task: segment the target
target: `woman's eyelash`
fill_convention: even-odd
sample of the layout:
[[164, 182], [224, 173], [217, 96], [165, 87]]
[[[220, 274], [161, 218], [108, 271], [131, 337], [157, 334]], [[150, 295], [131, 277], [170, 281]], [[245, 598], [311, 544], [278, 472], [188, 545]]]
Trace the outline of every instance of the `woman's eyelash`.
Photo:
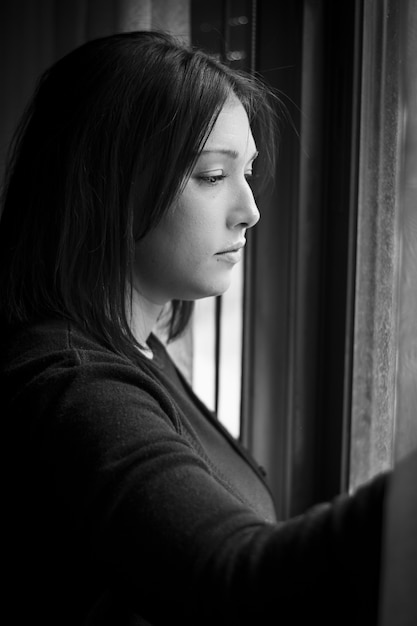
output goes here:
[[205, 183], [210, 185], [214, 185], [227, 177], [223, 174], [217, 174], [215, 175], [199, 176], [198, 178], [200, 182]]
[[[213, 186], [217, 184], [228, 176], [224, 174], [217, 174], [213, 175], [201, 175], [197, 177], [200, 183], [206, 184], [210, 186]], [[256, 176], [253, 172], [249, 172], [245, 174], [246, 181], [251, 182], [255, 180]]]

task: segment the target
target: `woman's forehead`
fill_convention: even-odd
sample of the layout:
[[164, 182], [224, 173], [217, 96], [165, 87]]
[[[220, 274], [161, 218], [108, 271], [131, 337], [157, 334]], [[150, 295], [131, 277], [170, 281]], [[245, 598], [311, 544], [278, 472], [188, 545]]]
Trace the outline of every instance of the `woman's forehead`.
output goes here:
[[236, 97], [228, 99], [222, 108], [210, 133], [204, 146], [203, 152], [225, 152], [241, 154], [252, 153], [256, 152], [255, 142], [252, 134], [248, 117], [245, 109], [240, 101]]

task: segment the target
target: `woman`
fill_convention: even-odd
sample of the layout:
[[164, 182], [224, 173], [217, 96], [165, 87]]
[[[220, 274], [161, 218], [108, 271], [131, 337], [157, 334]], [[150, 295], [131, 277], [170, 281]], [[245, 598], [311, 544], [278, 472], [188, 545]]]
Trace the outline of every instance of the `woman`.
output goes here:
[[169, 337], [174, 338], [186, 328], [194, 299], [223, 293], [229, 285], [234, 265], [240, 260], [246, 232], [260, 218], [249, 181], [259, 149], [262, 172], [272, 158], [274, 140], [271, 95], [258, 81], [230, 70], [199, 51], [190, 50], [161, 33], [139, 32], [108, 37], [84, 44], [46, 72], [16, 135], [6, 182], [0, 226], [2, 346], [0, 367], [6, 434], [8, 554], [8, 597], [16, 624], [68, 625], [211, 624], [305, 624], [307, 619], [324, 624], [376, 624], [383, 507], [387, 480], [383, 475], [351, 498], [345, 497], [283, 524], [276, 522], [272, 499], [257, 465], [193, 394], [152, 331], [165, 308], [170, 306]]

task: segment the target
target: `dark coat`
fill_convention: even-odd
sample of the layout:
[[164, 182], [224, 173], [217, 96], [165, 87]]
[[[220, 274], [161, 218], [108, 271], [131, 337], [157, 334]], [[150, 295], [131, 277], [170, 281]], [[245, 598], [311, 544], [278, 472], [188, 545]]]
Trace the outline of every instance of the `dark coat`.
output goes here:
[[378, 599], [382, 514], [386, 477], [381, 476], [352, 497], [341, 497], [332, 504], [316, 507], [305, 515], [285, 523], [277, 524], [269, 491], [255, 462], [222, 428], [189, 389], [156, 337], [150, 339], [155, 356], [152, 362], [139, 355], [137, 364], [122, 358], [65, 322], [48, 322], [3, 339], [1, 377], [7, 484], [4, 506], [7, 528], [7, 597], [18, 624], [38, 623], [44, 626], [132, 626], [148, 622], [154, 624], [262, 626], [266, 624], [375, 624]]

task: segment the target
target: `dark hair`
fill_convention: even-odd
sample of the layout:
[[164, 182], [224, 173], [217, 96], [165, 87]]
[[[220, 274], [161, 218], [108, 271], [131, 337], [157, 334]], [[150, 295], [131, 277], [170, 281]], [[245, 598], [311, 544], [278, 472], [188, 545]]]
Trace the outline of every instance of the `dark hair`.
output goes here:
[[[273, 108], [268, 101], [268, 90], [258, 79], [232, 70], [201, 51], [186, 47], [164, 33], [144, 31], [117, 34], [88, 42], [61, 59], [41, 76], [34, 96], [17, 129], [11, 147], [3, 198], [3, 212], [0, 224], [0, 265], [1, 313], [11, 323], [22, 323], [45, 316], [59, 316], [74, 320], [119, 352], [129, 354], [135, 342], [126, 317], [126, 304], [131, 296], [131, 279], [135, 243], [157, 224], [181, 189], [225, 101], [233, 92], [246, 108], [251, 123], [256, 119], [255, 138], [260, 132], [261, 152], [270, 166], [274, 158]], [[173, 301], [168, 338], [175, 338], [184, 330], [192, 311], [192, 302]]]

